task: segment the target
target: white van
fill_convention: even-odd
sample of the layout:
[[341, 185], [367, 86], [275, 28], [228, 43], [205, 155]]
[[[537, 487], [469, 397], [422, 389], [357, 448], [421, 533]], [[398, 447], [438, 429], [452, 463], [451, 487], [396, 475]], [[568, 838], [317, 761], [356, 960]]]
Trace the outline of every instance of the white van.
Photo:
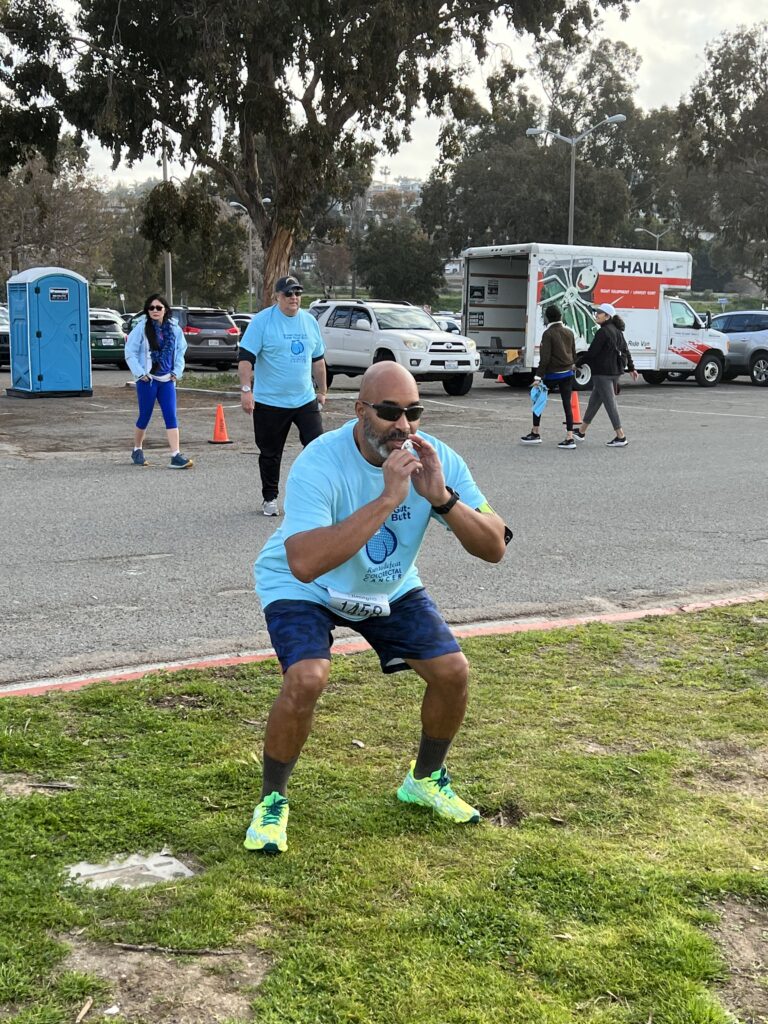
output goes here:
[[691, 286], [692, 257], [689, 253], [533, 243], [469, 248], [462, 253], [465, 262], [463, 334], [475, 341], [486, 376], [502, 376], [507, 384], [529, 385], [537, 365], [541, 336], [545, 327], [542, 310], [551, 304], [560, 307], [564, 323], [574, 331], [578, 353], [576, 387], [587, 387], [592, 373], [583, 357], [598, 327], [591, 312], [599, 303], [611, 303], [626, 324], [625, 336], [636, 368], [649, 384], [662, 384], [670, 371], [693, 373], [699, 386], [713, 387], [722, 379], [728, 345], [727, 336], [711, 328], [709, 314], [703, 321], [687, 302], [673, 293]]

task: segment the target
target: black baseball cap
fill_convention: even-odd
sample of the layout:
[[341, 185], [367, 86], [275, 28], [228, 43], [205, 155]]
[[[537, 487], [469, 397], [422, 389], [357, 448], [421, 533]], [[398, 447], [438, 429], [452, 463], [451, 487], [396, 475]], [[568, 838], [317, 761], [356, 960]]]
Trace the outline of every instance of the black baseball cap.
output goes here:
[[275, 293], [285, 293], [289, 291], [296, 290], [303, 293], [303, 288], [297, 278], [289, 275], [279, 278], [275, 285]]

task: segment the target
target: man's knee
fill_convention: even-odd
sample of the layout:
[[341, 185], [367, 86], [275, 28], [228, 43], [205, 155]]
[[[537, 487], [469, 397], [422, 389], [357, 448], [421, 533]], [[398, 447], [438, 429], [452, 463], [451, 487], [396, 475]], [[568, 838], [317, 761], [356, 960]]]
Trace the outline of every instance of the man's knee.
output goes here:
[[459, 693], [465, 692], [467, 688], [469, 672], [469, 664], [464, 654], [459, 651], [441, 657], [435, 660], [428, 682], [432, 683], [448, 691]]
[[328, 682], [330, 667], [330, 662], [322, 659], [313, 659], [298, 662], [293, 665], [285, 672], [280, 696], [291, 704], [296, 711], [300, 712], [312, 709], [326, 687]]

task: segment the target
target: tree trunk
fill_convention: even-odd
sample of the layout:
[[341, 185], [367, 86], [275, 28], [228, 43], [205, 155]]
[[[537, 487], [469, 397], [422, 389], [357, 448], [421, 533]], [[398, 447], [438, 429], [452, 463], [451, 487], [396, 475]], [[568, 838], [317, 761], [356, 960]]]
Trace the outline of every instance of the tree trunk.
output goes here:
[[275, 281], [280, 277], [288, 274], [293, 243], [293, 233], [288, 229], [277, 225], [266, 247], [263, 277], [263, 308], [272, 305]]

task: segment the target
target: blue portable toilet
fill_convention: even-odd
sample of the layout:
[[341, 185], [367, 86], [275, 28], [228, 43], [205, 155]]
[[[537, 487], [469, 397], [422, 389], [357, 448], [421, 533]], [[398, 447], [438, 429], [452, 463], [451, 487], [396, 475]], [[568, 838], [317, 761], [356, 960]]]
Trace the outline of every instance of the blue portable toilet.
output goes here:
[[56, 267], [28, 268], [7, 281], [10, 341], [11, 387], [6, 390], [9, 396], [31, 398], [58, 396], [92, 395], [89, 329], [89, 301], [87, 280], [75, 272]]

